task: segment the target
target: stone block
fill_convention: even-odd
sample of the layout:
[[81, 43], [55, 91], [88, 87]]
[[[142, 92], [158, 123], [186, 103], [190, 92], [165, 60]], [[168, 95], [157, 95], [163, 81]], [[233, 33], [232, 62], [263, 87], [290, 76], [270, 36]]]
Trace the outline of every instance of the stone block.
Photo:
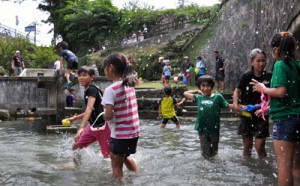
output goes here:
[[63, 133], [75, 133], [77, 132], [77, 128], [76, 126], [72, 126], [72, 125], [68, 127], [66, 127], [62, 125], [51, 125], [47, 126], [47, 130], [46, 128], [47, 133], [56, 133], [54, 134]]
[[10, 120], [10, 115], [8, 110], [4, 110], [0, 109], [0, 121], [6, 121]]

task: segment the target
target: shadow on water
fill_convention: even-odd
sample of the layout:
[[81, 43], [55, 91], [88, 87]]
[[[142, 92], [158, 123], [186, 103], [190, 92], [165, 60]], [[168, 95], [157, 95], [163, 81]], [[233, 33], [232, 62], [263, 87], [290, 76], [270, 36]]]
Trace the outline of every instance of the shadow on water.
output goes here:
[[199, 140], [197, 132], [193, 130], [193, 123], [183, 124], [180, 130], [176, 130], [175, 125], [170, 124], [164, 129], [160, 129], [157, 121], [145, 120], [141, 120], [141, 127], [142, 131], [138, 146], [137, 153], [132, 157], [136, 160], [140, 170], [138, 175], [131, 173], [124, 169], [125, 177], [123, 181], [116, 181], [112, 176], [110, 161], [103, 158], [96, 143], [89, 147], [76, 152], [80, 154], [80, 165], [74, 164], [71, 146], [73, 139], [73, 134], [46, 135], [45, 130], [45, 123], [38, 121], [31, 122], [27, 121], [22, 121], [4, 122], [0, 123], [0, 146], [1, 152], [0, 165], [0, 185], [75, 185], [170, 185], [226, 185], [230, 186], [235, 185], [276, 185], [276, 165], [272, 143], [272, 139], [268, 138], [266, 146], [267, 147], [268, 157], [263, 160], [258, 160], [257, 156], [253, 150], [253, 158], [246, 160], [242, 157], [242, 148], [241, 139], [236, 134], [236, 130], [237, 122], [228, 122], [221, 125], [221, 135], [218, 156], [211, 160], [206, 160], [201, 156]]

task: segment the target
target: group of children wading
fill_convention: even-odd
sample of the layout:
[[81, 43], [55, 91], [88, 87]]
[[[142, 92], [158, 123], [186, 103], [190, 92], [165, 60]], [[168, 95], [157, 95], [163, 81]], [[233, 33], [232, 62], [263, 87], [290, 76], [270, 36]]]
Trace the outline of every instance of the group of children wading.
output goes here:
[[[203, 158], [211, 158], [217, 154], [220, 134], [220, 109], [225, 108], [233, 109], [242, 115], [238, 130], [238, 134], [242, 136], [244, 150], [243, 151], [244, 157], [250, 157], [253, 141], [259, 158], [266, 158], [265, 143], [266, 139], [269, 135], [269, 115], [274, 123], [272, 136], [274, 140], [274, 147], [277, 158], [278, 174], [278, 185], [300, 185], [300, 63], [295, 58], [295, 47], [296, 43], [294, 37], [288, 31], [274, 35], [271, 41], [272, 55], [276, 61], [273, 68], [273, 73], [266, 72], [265, 67], [267, 62], [266, 55], [261, 49], [254, 49], [249, 53], [251, 70], [242, 75], [233, 95], [233, 104], [229, 104], [220, 93], [213, 93], [215, 79], [208, 75], [203, 75], [196, 80], [197, 90], [191, 90], [184, 92], [182, 101], [178, 103], [171, 95], [172, 89], [168, 85], [164, 89], [165, 96], [160, 103], [159, 115], [162, 119], [160, 127], [164, 128], [169, 120], [173, 121], [178, 129], [180, 128], [179, 120], [176, 116], [174, 107], [183, 104], [187, 99], [196, 102], [198, 112], [195, 123], [194, 129], [198, 131]], [[104, 93], [92, 83], [95, 77], [95, 71], [82, 68], [78, 69], [78, 81], [84, 88], [84, 98], [86, 105], [86, 109], [84, 113], [67, 118], [72, 122], [81, 119], [81, 124], [75, 136], [75, 141], [72, 148], [76, 149], [85, 147], [98, 140], [104, 158], [110, 157], [113, 175], [119, 179], [123, 177], [123, 164], [132, 172], [138, 172], [138, 167], [130, 155], [136, 153], [137, 144], [140, 133], [138, 106], [134, 87], [139, 83], [132, 65], [125, 55], [118, 53], [112, 53], [104, 59], [104, 73], [108, 80], [113, 80], [112, 84], [105, 89]], [[68, 61], [68, 68], [66, 75], [69, 84], [70, 80], [69, 70], [77, 70], [75, 65]]]

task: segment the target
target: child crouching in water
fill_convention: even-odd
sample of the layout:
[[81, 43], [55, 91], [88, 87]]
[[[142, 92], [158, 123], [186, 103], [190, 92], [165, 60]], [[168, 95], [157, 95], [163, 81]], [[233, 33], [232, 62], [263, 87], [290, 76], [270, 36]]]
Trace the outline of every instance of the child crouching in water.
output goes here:
[[138, 140], [140, 133], [140, 126], [139, 121], [138, 108], [134, 86], [138, 84], [138, 80], [135, 76], [135, 72], [132, 65], [123, 54], [117, 53], [113, 53], [106, 57], [104, 61], [104, 72], [108, 80], [112, 80], [114, 82], [105, 89], [102, 101], [102, 104], [105, 108], [104, 119], [110, 123], [111, 129], [110, 155], [113, 175], [118, 179], [123, 178], [123, 171], [122, 169], [124, 164], [130, 171], [137, 172], [138, 168], [134, 160], [130, 156], [130, 154], [135, 154]]
[[162, 116], [162, 120], [160, 126], [161, 128], [165, 128], [166, 125], [169, 119], [170, 119], [176, 124], [176, 128], [179, 129], [180, 127], [180, 125], [178, 117], [176, 115], [175, 106], [178, 107], [183, 103], [185, 99], [184, 98], [181, 102], [177, 103], [176, 99], [172, 96], [171, 97], [172, 88], [169, 86], [165, 86], [164, 89], [164, 98], [161, 99], [159, 106], [159, 115], [160, 119]]
[[228, 103], [221, 94], [217, 93], [213, 94], [212, 91], [214, 87], [214, 80], [211, 76], [207, 75], [202, 75], [204, 76], [199, 77], [197, 81], [197, 85], [199, 90], [192, 90], [184, 92], [185, 98], [195, 101], [197, 104], [198, 109], [198, 113], [194, 128], [194, 129], [198, 131], [199, 136], [201, 145], [202, 152], [203, 158], [210, 158], [214, 156], [218, 153], [218, 148], [220, 132], [220, 108], [228, 108], [233, 109], [233, 105]]

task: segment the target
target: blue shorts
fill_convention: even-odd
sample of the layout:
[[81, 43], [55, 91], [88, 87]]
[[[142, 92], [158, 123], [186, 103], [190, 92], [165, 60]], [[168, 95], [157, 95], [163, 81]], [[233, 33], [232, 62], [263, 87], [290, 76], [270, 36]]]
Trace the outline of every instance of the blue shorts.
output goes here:
[[165, 79], [168, 80], [170, 80], [170, 76], [166, 76], [165, 74]]
[[113, 154], [121, 156], [126, 157], [130, 156], [130, 154], [135, 154], [136, 152], [137, 145], [138, 139], [138, 137], [134, 138], [128, 139], [121, 139], [111, 138], [110, 145], [110, 150]]
[[287, 120], [282, 121], [274, 122], [273, 134], [273, 138], [277, 140], [292, 141], [300, 141], [300, 118], [298, 117], [299, 118], [294, 118]]

